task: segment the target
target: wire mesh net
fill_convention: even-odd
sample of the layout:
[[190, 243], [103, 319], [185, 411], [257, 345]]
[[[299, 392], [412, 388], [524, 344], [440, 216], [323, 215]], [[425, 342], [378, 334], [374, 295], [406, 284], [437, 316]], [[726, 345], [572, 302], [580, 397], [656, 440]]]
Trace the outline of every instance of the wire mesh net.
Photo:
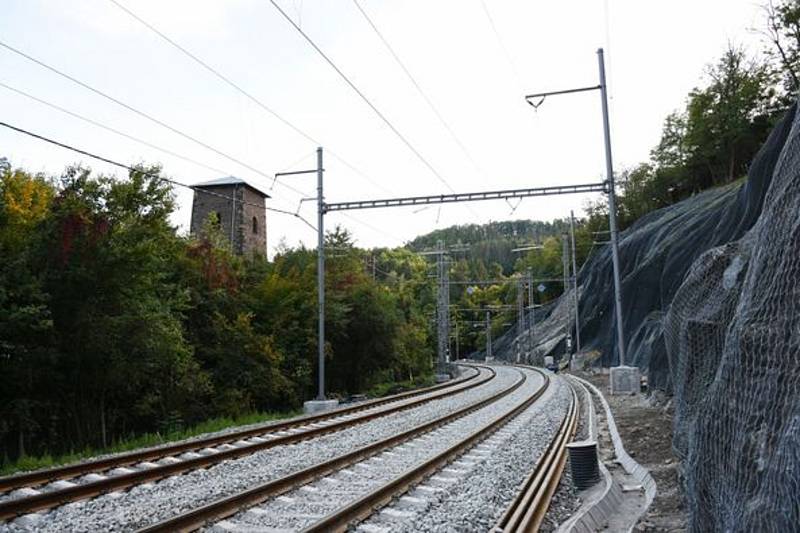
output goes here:
[[744, 531], [777, 532], [800, 531], [800, 297], [800, 123], [796, 118], [781, 152], [759, 219], [742, 239], [707, 251], [694, 263], [675, 296], [666, 317], [664, 333], [675, 396], [674, 447], [682, 463], [690, 528], [695, 531]]

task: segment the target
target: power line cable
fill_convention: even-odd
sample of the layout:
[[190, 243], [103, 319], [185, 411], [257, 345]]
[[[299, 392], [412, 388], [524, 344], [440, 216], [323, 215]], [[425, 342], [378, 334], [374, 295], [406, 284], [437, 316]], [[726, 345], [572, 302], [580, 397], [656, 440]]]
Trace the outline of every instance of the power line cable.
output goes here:
[[191, 158], [177, 153], [111, 127], [87, 117], [74, 112], [9, 85], [0, 80], [0, 86], [8, 90], [80, 120], [87, 123], [100, 128], [148, 147], [219, 174], [228, 174], [227, 172], [210, 166]]
[[[233, 157], [228, 155], [205, 143], [113, 97], [21, 51], [0, 40], [0, 46], [19, 55], [56, 74], [63, 77], [84, 88], [167, 129], [176, 133], [187, 139], [255, 172], [260, 175], [274, 181], [274, 176], [265, 173]], [[398, 241], [397, 237], [374, 226], [349, 215], [344, 215], [351, 220]], [[308, 197], [312, 195], [285, 183], [278, 181], [280, 185], [304, 197]], [[288, 214], [296, 215], [287, 211]]]
[[[272, 175], [261, 171], [231, 156], [152, 116], [129, 105], [124, 102], [97, 89], [80, 80], [45, 63], [0, 40], [0, 46], [88, 90], [158, 125], [175, 133], [256, 173], [265, 178], [274, 179]], [[398, 238], [374, 226], [349, 215], [344, 215], [349, 219], [393, 239], [398, 240]], [[285, 183], [278, 181], [280, 185], [304, 197], [312, 196], [311, 195]], [[285, 213], [294, 216], [296, 214], [287, 211]]]
[[[272, 180], [273, 176], [254, 167], [168, 124], [122, 101], [83, 82], [78, 79], [43, 62], [0, 40], [0, 46], [32, 62], [122, 107], [152, 122], [225, 158], [259, 175]], [[288, 185], [283, 185], [299, 194], [306, 194]]]
[[[6, 84], [0, 81], [0, 86], [18, 94], [78, 119], [93, 125], [134, 141], [143, 145], [218, 173], [230, 175], [231, 173], [212, 167], [188, 157], [158, 146], [149, 142], [126, 133], [64, 108]], [[398, 237], [348, 214], [343, 213], [343, 215], [356, 223], [396, 240], [401, 241]], [[296, 213], [267, 206], [267, 210], [296, 216]], [[200, 192], [232, 200], [230, 197], [202, 190], [194, 189]], [[314, 153], [308, 153], [289, 167], [303, 161]], [[131, 168], [117, 163], [116, 165], [131, 170]], [[175, 181], [175, 185], [190, 187]], [[78, 151], [90, 157], [95, 157], [90, 154]], [[49, 142], [49, 138], [37, 137]], [[65, 145], [57, 144], [65, 148], [72, 149]], [[308, 223], [302, 217], [297, 217]], [[22, 130], [17, 130], [25, 133], [29, 133]]]
[[[232, 175], [231, 172], [219, 169], [173, 151], [154, 144], [82, 115], [33, 95], [25, 91], [18, 89], [0, 81], [0, 86], [19, 95], [32, 100], [92, 125], [133, 141], [153, 149], [222, 175]], [[303, 159], [307, 158], [314, 153], [304, 155]]]
[[455, 193], [454, 189], [450, 185], [444, 178], [432, 165], [388, 119], [366, 96], [337, 66], [322, 50], [294, 21], [277, 3], [275, 0], [268, 0], [279, 12], [305, 39], [317, 52], [357, 94], [408, 148], [436, 177], [440, 182], [446, 186], [449, 191]]
[[357, 0], [352, 0], [357, 8], [385, 46], [393, 58], [409, 79], [443, 126], [447, 130], [451, 137], [470, 161], [477, 171], [484, 178], [488, 178], [485, 172], [478, 164], [469, 151], [446, 120], [439, 111], [433, 102], [422, 88], [387, 40]]
[[485, 0], [481, 0], [481, 4], [485, 15], [493, 32], [501, 50], [515, 78], [521, 92], [524, 92], [521, 78], [510, 53], [506, 47], [492, 16], [486, 4]]
[[[239, 85], [168, 36], [116, 0], [108, 0], [113, 4], [151, 31], [218, 78], [289, 127], [294, 131], [308, 140], [318, 145], [322, 144], [312, 136], [283, 117]], [[327, 152], [364, 179], [388, 193], [393, 194], [391, 191], [333, 151], [328, 148]], [[345, 217], [357, 223], [396, 240], [402, 240], [385, 231], [348, 214], [342, 213]], [[302, 29], [276, 5], [279, 11], [302, 33]], [[423, 157], [403, 138], [412, 150], [421, 158]], [[381, 115], [384, 120], [399, 135], [396, 129]], [[441, 176], [431, 167], [429, 168], [442, 180]], [[290, 187], [294, 191], [309, 197], [309, 194], [300, 192]], [[327, 58], [322, 51], [316, 48], [322, 55]], [[381, 113], [370, 104], [380, 116]], [[335, 65], [328, 60], [334, 68], [338, 71]], [[273, 185], [277, 181], [273, 176]], [[445, 180], [445, 185], [452, 190]], [[356, 87], [351, 85], [354, 89], [360, 93]], [[309, 40], [312, 45], [316, 47], [313, 42]]]
[[[32, 132], [16, 126], [0, 121], [0, 126], [7, 128], [45, 142], [91, 158], [132, 172], [140, 173], [153, 178], [158, 179], [170, 184], [190, 189], [196, 192], [222, 198], [234, 202], [234, 198], [186, 184], [170, 178], [168, 178], [124, 164], [103, 156], [98, 155]], [[316, 231], [315, 227], [299, 214], [284, 210], [265, 206], [243, 201], [239, 201], [240, 204], [248, 205], [269, 211], [289, 215], [297, 218]]]
[[[0, 81], [0, 86], [19, 95], [32, 100], [92, 125], [110, 132], [171, 156], [185, 161], [219, 174], [226, 175], [232, 175], [231, 172], [215, 168], [206, 164], [163, 147], [154, 144], [87, 117], [35, 96], [20, 89], [18, 89]], [[310, 156], [307, 154], [304, 159]]]
[[[318, 140], [286, 119], [242, 87], [187, 49], [116, 0], [108, 0], [138, 22], [222, 81], [231, 87], [304, 138], [317, 145], [323, 145]], [[394, 193], [328, 148], [327, 152], [369, 182], [388, 193]], [[385, 231], [348, 214], [344, 214], [345, 217], [374, 231], [396, 240], [401, 240]], [[310, 195], [279, 181], [276, 176], [271, 176], [272, 182], [271, 187], [278, 183], [290, 189], [304, 197], [309, 197]]]
[[129, 9], [116, 0], [108, 0], [114, 5], [158, 36], [218, 78], [254, 103], [287, 126], [303, 137], [318, 144], [314, 139], [265, 104], [229, 78], [164, 33]]
[[[315, 145], [322, 146], [321, 142], [285, 118], [258, 98], [228, 77], [170, 37], [116, 0], [108, 0], [114, 5], [182, 53], [229, 86], [298, 134]], [[327, 151], [360, 176], [377, 187], [393, 195], [393, 193], [371, 177], [328, 149]]]

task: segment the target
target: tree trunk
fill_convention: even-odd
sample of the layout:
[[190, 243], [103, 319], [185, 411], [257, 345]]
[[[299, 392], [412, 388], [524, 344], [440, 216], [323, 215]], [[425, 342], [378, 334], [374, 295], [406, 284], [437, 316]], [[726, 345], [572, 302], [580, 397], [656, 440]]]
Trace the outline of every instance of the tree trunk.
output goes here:
[[107, 448], [107, 436], [106, 423], [105, 400], [105, 395], [103, 392], [100, 399], [100, 414], [101, 432], [102, 444], [103, 448]]
[[22, 427], [22, 420], [20, 420], [20, 427], [18, 437], [18, 453], [20, 458], [25, 456], [24, 433]]

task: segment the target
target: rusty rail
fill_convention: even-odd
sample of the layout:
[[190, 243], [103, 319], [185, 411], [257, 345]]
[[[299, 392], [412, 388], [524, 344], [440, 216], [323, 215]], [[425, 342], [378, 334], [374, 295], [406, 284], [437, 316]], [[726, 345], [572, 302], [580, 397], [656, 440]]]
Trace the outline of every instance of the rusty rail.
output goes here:
[[218, 436], [181, 443], [63, 467], [0, 479], [0, 488], [10, 489], [27, 486], [34, 486], [57, 479], [72, 478], [91, 473], [199, 449], [302, 426], [383, 405], [399, 402], [384, 409], [324, 426], [273, 438], [263, 442], [255, 443], [173, 463], [116, 476], [63, 489], [50, 491], [27, 497], [11, 499], [0, 503], [0, 520], [7, 520], [25, 514], [97, 496], [188, 471], [243, 456], [272, 447], [294, 443], [334, 432], [430, 401], [443, 398], [484, 384], [495, 377], [495, 371], [488, 367], [476, 366], [490, 371], [490, 375], [482, 379], [476, 379], [480, 372], [456, 381], [416, 391], [412, 391], [316, 415], [311, 415]]
[[405, 492], [410, 488], [438, 471], [461, 455], [475, 444], [485, 439], [523, 412], [542, 396], [550, 383], [550, 377], [542, 372], [545, 384], [532, 395], [513, 409], [496, 420], [469, 435], [464, 439], [446, 450], [365, 496], [317, 522], [303, 531], [307, 533], [315, 533], [337, 531], [346, 531], [352, 523], [360, 521], [372, 514], [375, 510], [387, 504], [395, 497]]
[[139, 533], [157, 533], [193, 531], [213, 521], [218, 521], [235, 514], [241, 510], [260, 503], [270, 498], [278, 496], [300, 486], [365, 459], [444, 425], [495, 402], [516, 390], [526, 381], [526, 376], [520, 372], [521, 378], [513, 385], [485, 399], [473, 403], [452, 413], [330, 460], [237, 494], [219, 500], [140, 530]]
[[533, 470], [525, 480], [519, 492], [492, 530], [492, 533], [528, 533], [538, 531], [550, 504], [553, 495], [560, 481], [566, 459], [566, 446], [573, 438], [578, 423], [578, 404], [576, 394], [572, 389], [572, 399], [569, 410], [565, 416], [556, 434], [544, 454], [537, 462]]

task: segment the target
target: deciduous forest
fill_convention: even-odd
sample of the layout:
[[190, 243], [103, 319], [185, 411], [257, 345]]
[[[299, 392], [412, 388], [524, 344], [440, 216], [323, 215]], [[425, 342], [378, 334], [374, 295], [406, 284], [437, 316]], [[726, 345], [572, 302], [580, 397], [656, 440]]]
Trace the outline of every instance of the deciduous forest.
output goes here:
[[[57, 176], [33, 174], [0, 158], [0, 468], [45, 465], [51, 456], [108, 447], [148, 433], [162, 439], [212, 419], [236, 420], [255, 414], [291, 412], [313, 394], [316, 351], [316, 251], [282, 246], [273, 258], [236, 256], [211, 223], [202, 235], [184, 236], [169, 223], [176, 200], [160, 166], [141, 167], [123, 180], [96, 174], [87, 168], [72, 167]], [[472, 309], [516, 302], [516, 276], [530, 271], [534, 278], [561, 278], [561, 234], [569, 228], [567, 219], [550, 222], [515, 221], [440, 229], [397, 249], [360, 249], [345, 229], [337, 228], [326, 236], [326, 245], [336, 251], [327, 263], [327, 346], [329, 389], [339, 396], [422, 384], [430, 380], [435, 349], [434, 307], [435, 292], [430, 259], [415, 253], [435, 246], [437, 242], [470, 244], [470, 251], [452, 256], [451, 280], [499, 279], [507, 282], [486, 286], [459, 285], [451, 290], [451, 304]], [[665, 119], [662, 137], [648, 161], [620, 171], [620, 215], [623, 228], [642, 216], [710, 187], [723, 186], [742, 178], [755, 152], [786, 107], [796, 98], [800, 45], [800, 5], [794, 0], [764, 6], [764, 51], [750, 52], [732, 43], [710, 66], [679, 108]], [[579, 265], [607, 239], [607, 212], [602, 198], [588, 204], [577, 220], [577, 256]], [[485, 332], [469, 323], [480, 315], [460, 315], [455, 321], [461, 355], [482, 347]], [[545, 303], [561, 294], [560, 282], [547, 282], [536, 303]], [[514, 311], [496, 315], [492, 327], [499, 333], [515, 320]], [[514, 247], [540, 243], [541, 248], [519, 255], [511, 251]], [[30, 456], [42, 462], [18, 462]]]

